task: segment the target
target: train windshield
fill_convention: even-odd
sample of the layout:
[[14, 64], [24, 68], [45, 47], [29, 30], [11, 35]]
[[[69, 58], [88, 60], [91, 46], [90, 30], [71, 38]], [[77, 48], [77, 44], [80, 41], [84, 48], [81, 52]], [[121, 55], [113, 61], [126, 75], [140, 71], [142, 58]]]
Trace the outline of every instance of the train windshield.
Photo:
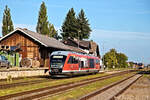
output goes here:
[[62, 55], [52, 55], [50, 59], [50, 63], [51, 67], [61, 67], [62, 68], [65, 62], [66, 58], [66, 56]]

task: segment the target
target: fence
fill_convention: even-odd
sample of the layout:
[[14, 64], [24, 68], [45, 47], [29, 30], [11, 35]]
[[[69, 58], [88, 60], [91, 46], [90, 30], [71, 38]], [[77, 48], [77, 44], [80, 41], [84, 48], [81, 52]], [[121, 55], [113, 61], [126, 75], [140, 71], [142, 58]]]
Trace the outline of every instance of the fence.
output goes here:
[[2, 55], [6, 57], [10, 63], [11, 66], [20, 66], [19, 61], [19, 57], [20, 57], [18, 52], [11, 52], [7, 53], [9, 52], [0, 51], [0, 55]]

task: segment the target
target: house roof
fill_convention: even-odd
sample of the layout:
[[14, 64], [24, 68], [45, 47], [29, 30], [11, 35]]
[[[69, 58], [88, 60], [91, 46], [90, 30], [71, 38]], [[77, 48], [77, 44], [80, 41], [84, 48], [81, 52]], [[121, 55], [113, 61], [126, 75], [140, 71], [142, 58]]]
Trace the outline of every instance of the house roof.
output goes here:
[[73, 39], [69, 37], [67, 40], [61, 41], [64, 43], [69, 40], [70, 41], [76, 44], [76, 45], [80, 44], [78, 45], [82, 48], [90, 49], [90, 41], [80, 40], [73, 38], [75, 39]]
[[23, 33], [36, 41], [42, 45], [46, 47], [51, 47], [65, 50], [69, 50], [70, 48], [64, 44], [53, 38], [47, 37], [49, 36], [42, 35], [38, 33], [25, 29], [20, 28], [16, 28], [16, 29], [8, 34], [1, 38], [0, 37], [0, 41], [1, 41], [9, 36], [17, 31], [21, 31]]
[[79, 45], [85, 48], [90, 49], [90, 41], [81, 40], [75, 39], [71, 41], [74, 41], [77, 45], [79, 42]]
[[73, 46], [69, 46], [68, 44], [68, 48], [69, 47], [71, 51], [74, 51], [82, 53], [87, 53], [85, 51], [79, 48]]
[[[75, 39], [71, 38], [67, 38], [69, 39], [62, 41], [63, 43], [70, 46], [74, 46], [74, 45], [75, 43], [77, 47], [79, 43], [79, 48], [82, 48], [84, 50], [88, 50], [90, 54], [92, 54], [96, 56], [100, 57], [99, 48], [99, 46], [93, 41], [80, 40], [73, 38]], [[74, 44], [72, 44], [73, 42]], [[69, 42], [68, 43], [68, 41], [69, 41]], [[71, 43], [70, 44], [70, 42], [71, 42]]]

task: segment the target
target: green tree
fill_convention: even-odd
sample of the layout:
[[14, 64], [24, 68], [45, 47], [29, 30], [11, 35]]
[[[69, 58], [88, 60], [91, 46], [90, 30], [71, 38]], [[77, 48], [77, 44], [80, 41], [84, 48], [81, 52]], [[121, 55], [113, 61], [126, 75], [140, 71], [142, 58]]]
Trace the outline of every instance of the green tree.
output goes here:
[[128, 58], [125, 54], [121, 53], [117, 53], [117, 54], [118, 67], [124, 68], [128, 66], [127, 62]]
[[51, 37], [55, 38], [56, 39], [60, 39], [60, 36], [59, 36], [57, 31], [55, 30], [54, 25], [49, 23], [49, 32], [48, 36]]
[[78, 26], [79, 27], [78, 30], [79, 34], [78, 32], [79, 36], [80, 41], [81, 40], [84, 39], [88, 39], [90, 35], [91, 30], [90, 26], [89, 21], [86, 17], [83, 9], [81, 9], [80, 13], [79, 13], [77, 18]]
[[102, 59], [103, 60], [103, 64], [107, 67], [110, 68], [115, 68], [113, 67], [117, 68], [115, 67], [124, 68], [128, 66], [127, 62], [128, 58], [125, 54], [121, 53], [116, 53], [118, 52], [114, 49], [112, 49], [104, 55]]
[[7, 5], [6, 5], [3, 15], [3, 19], [2, 32], [3, 37], [4, 36], [10, 32], [14, 30], [13, 22], [12, 21], [11, 17], [10, 10]]
[[102, 59], [103, 59], [103, 62], [106, 67], [111, 68], [116, 68], [118, 63], [117, 60], [116, 53], [117, 53], [115, 49], [112, 49], [104, 55]]
[[127, 66], [133, 68], [133, 66], [134, 62], [129, 62], [129, 66]]
[[77, 20], [75, 16], [75, 13], [73, 8], [71, 8], [67, 14], [67, 15], [64, 21], [62, 26], [62, 30], [60, 31], [62, 31], [61, 35], [63, 39], [67, 39], [68, 37], [77, 38], [78, 30]]
[[44, 2], [43, 1], [40, 7], [39, 15], [37, 24], [36, 29], [37, 32], [41, 34], [48, 35], [49, 33], [48, 22], [47, 13], [47, 9]]

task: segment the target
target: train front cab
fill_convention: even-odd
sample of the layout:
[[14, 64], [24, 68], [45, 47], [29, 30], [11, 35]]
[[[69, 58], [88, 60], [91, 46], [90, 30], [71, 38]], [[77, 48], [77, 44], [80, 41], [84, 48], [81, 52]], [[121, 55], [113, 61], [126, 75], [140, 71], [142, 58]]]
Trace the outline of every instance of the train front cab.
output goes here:
[[62, 74], [63, 67], [65, 63], [67, 56], [65, 55], [51, 55], [50, 58], [50, 63], [49, 74], [51, 75], [55, 75]]

